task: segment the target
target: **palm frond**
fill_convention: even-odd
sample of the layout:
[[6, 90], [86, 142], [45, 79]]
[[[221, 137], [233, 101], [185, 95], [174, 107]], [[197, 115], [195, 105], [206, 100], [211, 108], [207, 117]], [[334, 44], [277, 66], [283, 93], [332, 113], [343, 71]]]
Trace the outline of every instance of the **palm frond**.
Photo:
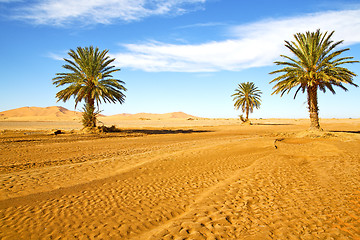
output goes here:
[[300, 89], [304, 92], [309, 86], [318, 86], [320, 90], [325, 92], [328, 88], [332, 93], [336, 93], [331, 85], [346, 89], [342, 84], [346, 83], [357, 86], [353, 81], [353, 77], [357, 75], [346, 68], [342, 67], [345, 64], [359, 63], [359, 61], [352, 60], [354, 57], [340, 57], [338, 56], [350, 49], [348, 48], [336, 50], [334, 49], [344, 42], [343, 41], [333, 42], [331, 39], [335, 31], [322, 33], [318, 30], [314, 32], [298, 33], [294, 35], [295, 41], [285, 41], [285, 45], [294, 55], [294, 57], [290, 57], [283, 55], [279, 55], [286, 60], [273, 62], [279, 66], [283, 66], [283, 68], [270, 72], [270, 74], [281, 74], [278, 76], [271, 80], [270, 83], [276, 83], [273, 88], [274, 90], [273, 94], [279, 94], [289, 93], [292, 88], [297, 87], [294, 98], [295, 98]]
[[98, 105], [103, 102], [108, 103], [114, 103], [119, 102], [121, 105], [125, 100], [125, 96], [124, 92], [128, 89], [124, 88], [125, 83], [123, 81], [113, 78], [113, 74], [121, 70], [111, 65], [115, 60], [107, 56], [108, 50], [101, 51], [96, 47], [91, 46], [86, 48], [79, 47], [75, 50], [70, 49], [68, 53], [71, 59], [64, 59], [66, 63], [63, 67], [69, 72], [61, 73], [57, 73], [55, 78], [51, 79], [56, 87], [68, 86], [55, 94], [59, 101], [66, 101], [73, 97], [75, 101], [75, 109], [79, 102], [83, 101], [87, 104], [89, 104], [88, 108], [91, 108], [94, 101]]
[[257, 88], [253, 82], [245, 82], [238, 84], [238, 89], [235, 89], [235, 93], [231, 95], [233, 97], [234, 105], [234, 106], [237, 111], [240, 107], [242, 110], [242, 112], [245, 112], [247, 108], [252, 114], [254, 108], [260, 108], [261, 102], [261, 96], [262, 92]]

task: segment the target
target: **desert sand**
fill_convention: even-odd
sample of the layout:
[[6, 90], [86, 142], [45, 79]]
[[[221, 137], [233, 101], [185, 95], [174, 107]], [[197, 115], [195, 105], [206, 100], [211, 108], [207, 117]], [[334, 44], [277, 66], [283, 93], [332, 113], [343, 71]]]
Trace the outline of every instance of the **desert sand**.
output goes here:
[[[104, 124], [117, 124], [121, 132], [96, 135], [69, 130], [81, 128], [77, 121], [0, 121], [0, 180], [1, 184], [0, 205], [0, 239], [360, 239], [360, 119], [320, 119], [325, 132], [319, 133], [307, 132], [309, 119], [263, 119], [253, 120], [253, 125], [242, 125], [237, 119], [153, 119], [149, 120], [113, 118], [105, 120]], [[66, 134], [52, 135], [52, 129], [64, 129]]]
[[[59, 122], [57, 123], [66, 122], [75, 122], [73, 121], [81, 122], [82, 113], [77, 111], [72, 111], [60, 106], [53, 106], [49, 107], [23, 107], [0, 112], [0, 122], [14, 123], [15, 121], [17, 127], [23, 126], [17, 124], [23, 122]], [[187, 119], [189, 120], [202, 119], [182, 112], [173, 112], [171, 113], [158, 114], [148, 113], [144, 113], [130, 114], [126, 113], [107, 116], [99, 114], [99, 118], [100, 122], [104, 121], [106, 122], [126, 120], [172, 120]], [[28, 127], [27, 124], [23, 124], [23, 125]], [[76, 127], [80, 127], [79, 123]]]

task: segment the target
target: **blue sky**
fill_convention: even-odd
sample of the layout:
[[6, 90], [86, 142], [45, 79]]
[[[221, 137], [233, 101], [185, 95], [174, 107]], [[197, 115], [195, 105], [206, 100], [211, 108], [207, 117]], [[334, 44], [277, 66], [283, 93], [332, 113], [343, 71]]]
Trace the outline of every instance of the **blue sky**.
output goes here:
[[[273, 62], [279, 59], [280, 54], [290, 55], [284, 45], [284, 40], [293, 40], [294, 33], [317, 30], [328, 31], [336, 30], [332, 40], [344, 40], [341, 48], [350, 47], [344, 56], [353, 56], [356, 60], [360, 60], [360, 2], [356, 0], [327, 0], [281, 1], [255, 0], [251, 1], [237, 0], [79, 0], [0, 0], [0, 48], [2, 56], [0, 60], [1, 71], [0, 84], [0, 111], [27, 106], [44, 107], [58, 105], [74, 110], [74, 101], [57, 102], [55, 95], [58, 90], [51, 82], [57, 72], [63, 72], [62, 66], [69, 50], [92, 45], [108, 50], [111, 57], [116, 58], [116, 66], [122, 69], [113, 76], [126, 82], [126, 100], [124, 104], [104, 104], [100, 106], [105, 115], [142, 112], [161, 113], [180, 111], [203, 117], [237, 117], [241, 112], [235, 110], [231, 96], [239, 82], [253, 81], [263, 93], [261, 107], [249, 117], [260, 118], [280, 117], [285, 118], [308, 118], [306, 96], [301, 94], [294, 100], [292, 92], [285, 96], [271, 95], [273, 86], [268, 83], [274, 76], [267, 74], [277, 69]], [[359, 118], [360, 87], [348, 86], [349, 91], [345, 92], [341, 89], [336, 89], [337, 94], [319, 93], [320, 118]], [[360, 75], [360, 63], [347, 66], [356, 74]], [[358, 75], [354, 80], [360, 86], [360, 79]]]

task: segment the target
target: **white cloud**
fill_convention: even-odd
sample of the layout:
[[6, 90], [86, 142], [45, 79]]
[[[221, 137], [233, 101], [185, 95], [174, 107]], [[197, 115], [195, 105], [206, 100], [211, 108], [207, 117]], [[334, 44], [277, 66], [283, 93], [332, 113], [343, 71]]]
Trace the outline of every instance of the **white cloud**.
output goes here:
[[41, 0], [36, 3], [17, 9], [17, 14], [13, 16], [15, 18], [30, 21], [36, 24], [59, 25], [63, 25], [70, 24], [74, 22], [80, 22], [84, 24], [95, 24], [93, 23], [109, 24], [116, 20], [129, 21], [135, 21], [153, 15], [176, 14], [182, 14], [189, 10], [186, 6], [189, 5], [193, 6], [200, 3], [204, 3], [207, 0], [106, 0], [108, 1], [100, 0]]
[[245, 25], [236, 26], [231, 28], [233, 39], [222, 41], [217, 41], [194, 45], [186, 44], [171, 44], [159, 42], [153, 42], [141, 44], [122, 44], [126, 51], [113, 54], [116, 59], [118, 65], [123, 68], [126, 67], [134, 69], [154, 72], [161, 71], [188, 72], [208, 72], [224, 70], [234, 71], [238, 71], [246, 68], [272, 65], [274, 60], [278, 58], [280, 53], [286, 53], [286, 49], [284, 46], [284, 40], [293, 40], [293, 34], [298, 32], [313, 31], [317, 29], [324, 31], [330, 31], [335, 30], [333, 40], [346, 40], [342, 46], [360, 43], [360, 9], [353, 10], [331, 11], [312, 14], [297, 17], [282, 19], [270, 19]]
[[51, 52], [46, 55], [47, 57], [52, 59], [54, 60], [63, 61], [67, 56], [64, 55], [66, 54], [61, 54], [51, 53]]

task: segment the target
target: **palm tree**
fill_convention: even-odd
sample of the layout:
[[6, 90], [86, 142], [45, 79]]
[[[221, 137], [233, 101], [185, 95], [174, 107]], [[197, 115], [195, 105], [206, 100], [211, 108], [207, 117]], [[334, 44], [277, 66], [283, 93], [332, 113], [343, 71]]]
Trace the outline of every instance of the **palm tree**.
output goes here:
[[121, 70], [109, 65], [116, 59], [111, 59], [107, 56], [108, 50], [101, 51], [96, 47], [91, 46], [86, 48], [78, 47], [75, 51], [71, 49], [68, 54], [72, 59], [63, 59], [68, 63], [62, 66], [71, 72], [64, 73], [56, 73], [57, 77], [53, 78], [53, 84], [57, 86], [55, 87], [68, 86], [56, 94], [58, 101], [68, 101], [72, 95], [75, 99], [75, 108], [80, 101], [84, 100], [85, 104], [83, 118], [83, 123], [84, 127], [95, 128], [97, 120], [96, 117], [100, 111], [95, 111], [95, 101], [98, 107], [102, 100], [106, 103], [114, 103], [118, 102], [122, 104], [126, 98], [123, 92], [127, 89], [123, 86], [124, 82], [113, 78], [112, 74]]
[[245, 122], [249, 120], [248, 119], [249, 112], [252, 113], [255, 106], [257, 109], [260, 107], [261, 103], [260, 95], [263, 93], [257, 88], [253, 82], [245, 82], [238, 84], [238, 89], [235, 89], [235, 93], [231, 96], [235, 98], [233, 98], [235, 109], [238, 110], [241, 106], [242, 112], [246, 112], [246, 117]]
[[335, 94], [333, 86], [337, 86], [347, 91], [343, 84], [346, 83], [356, 86], [352, 79], [357, 75], [341, 65], [350, 63], [354, 63], [359, 61], [350, 60], [354, 57], [337, 57], [342, 53], [349, 50], [349, 48], [334, 51], [332, 50], [344, 41], [334, 42], [330, 39], [335, 31], [332, 31], [329, 35], [327, 31], [323, 34], [318, 30], [315, 32], [298, 33], [294, 35], [296, 42], [292, 41], [291, 42], [285, 41], [285, 46], [295, 55], [295, 59], [284, 55], [279, 55], [289, 61], [276, 61], [274, 64], [284, 66], [282, 69], [271, 72], [270, 74], [282, 73], [270, 82], [271, 83], [276, 82], [273, 94], [281, 93], [281, 97], [285, 92], [289, 93], [292, 88], [297, 87], [294, 97], [295, 100], [297, 94], [300, 90], [304, 93], [307, 90], [307, 99], [311, 122], [310, 129], [321, 130], [318, 115], [318, 107], [317, 90], [324, 92], [328, 90]]

